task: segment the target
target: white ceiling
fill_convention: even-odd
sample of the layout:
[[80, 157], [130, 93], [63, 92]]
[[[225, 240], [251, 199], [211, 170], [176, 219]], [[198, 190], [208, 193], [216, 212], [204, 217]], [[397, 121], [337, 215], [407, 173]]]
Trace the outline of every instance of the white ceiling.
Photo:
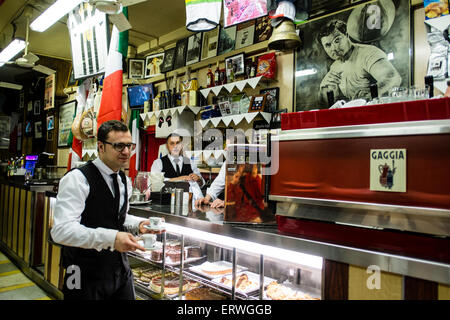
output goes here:
[[[129, 34], [129, 44], [136, 47], [155, 38], [168, 33], [184, 26], [186, 17], [185, 14], [185, 0], [150, 0], [129, 7], [129, 21], [133, 27]], [[31, 21], [52, 4], [56, 0], [5, 0], [0, 6], [0, 48], [6, 45], [10, 42], [13, 35], [13, 23], [16, 27], [16, 36], [24, 33], [26, 22], [23, 12], [24, 8], [32, 8], [33, 15]], [[71, 60], [70, 41], [66, 23], [67, 15], [43, 33], [35, 32], [30, 29], [29, 40], [29, 50], [35, 54]]]

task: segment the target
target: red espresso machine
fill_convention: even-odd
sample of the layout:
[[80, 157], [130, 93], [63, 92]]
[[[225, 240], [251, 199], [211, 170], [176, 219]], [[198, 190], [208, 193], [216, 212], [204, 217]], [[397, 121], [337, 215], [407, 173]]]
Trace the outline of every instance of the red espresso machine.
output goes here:
[[282, 130], [272, 138], [272, 154], [278, 152], [279, 164], [277, 173], [271, 176], [269, 200], [276, 201], [276, 214], [279, 233], [342, 245], [446, 263], [450, 261], [450, 98], [416, 101], [340, 109], [299, 112], [282, 115]]

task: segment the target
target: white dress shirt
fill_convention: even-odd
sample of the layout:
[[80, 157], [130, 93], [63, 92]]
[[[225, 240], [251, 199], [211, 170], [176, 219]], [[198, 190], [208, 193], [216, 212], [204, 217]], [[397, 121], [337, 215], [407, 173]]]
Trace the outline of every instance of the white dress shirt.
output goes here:
[[[86, 178], [80, 170], [75, 169], [64, 176], [60, 181], [54, 212], [54, 224], [51, 230], [51, 234], [53, 241], [64, 245], [98, 250], [107, 249], [113, 251], [117, 230], [102, 228], [89, 228], [81, 224], [81, 215], [85, 208], [85, 203], [90, 191], [90, 187]], [[92, 162], [99, 170], [114, 197], [114, 190], [112, 177], [110, 175], [114, 172], [98, 158]], [[124, 224], [125, 230], [136, 230], [141, 222], [146, 219], [127, 214]], [[120, 209], [125, 201], [125, 187], [119, 175], [117, 176], [120, 194]], [[128, 198], [131, 198], [132, 188], [130, 178], [127, 176], [127, 182]], [[129, 211], [129, 200], [125, 211]]]
[[[190, 190], [193, 194], [193, 200], [204, 197], [200, 187], [198, 183], [194, 181], [188, 181], [190, 185]], [[155, 160], [154, 161], [151, 168], [151, 172], [162, 172], [163, 166], [162, 162], [160, 158], [159, 158]], [[190, 163], [193, 173], [200, 177], [201, 181], [201, 185], [205, 184], [205, 181], [202, 176], [199, 170], [195, 164], [191, 159]], [[176, 162], [174, 161], [175, 157], [171, 156], [173, 155], [168, 154], [168, 157], [173, 166], [175, 171], [177, 171], [176, 168]], [[181, 173], [182, 169], [182, 160], [183, 158], [180, 156], [179, 158], [181, 161], [178, 161], [178, 165]], [[171, 180], [168, 178], [163, 179], [166, 181]]]
[[206, 194], [210, 196], [212, 201], [216, 200], [219, 195], [225, 188], [225, 182], [226, 174], [225, 176], [226, 170], [226, 160], [222, 165], [218, 175], [211, 184], [209, 188], [207, 189]]

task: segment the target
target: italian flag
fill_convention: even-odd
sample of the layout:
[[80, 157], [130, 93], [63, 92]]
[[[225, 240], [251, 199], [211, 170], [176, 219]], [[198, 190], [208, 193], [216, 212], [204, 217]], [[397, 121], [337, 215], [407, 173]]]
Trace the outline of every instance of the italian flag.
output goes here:
[[139, 169], [139, 160], [140, 162], [139, 156], [140, 152], [139, 145], [140, 141], [139, 136], [139, 114], [140, 114], [139, 110], [132, 110], [131, 115], [129, 126], [132, 136], [132, 142], [136, 144], [136, 149], [131, 153], [129, 165], [129, 176], [133, 181], [136, 176]]
[[[105, 68], [105, 77], [103, 83], [103, 88], [100, 106], [97, 118], [97, 130], [103, 122], [110, 120], [121, 120], [122, 110], [122, 89], [123, 79], [122, 60], [127, 58], [128, 42], [128, 31], [119, 32], [116, 26], [113, 26], [113, 28], [107, 61]], [[128, 17], [127, 8], [123, 8], [123, 12], [126, 17]]]
[[[75, 167], [76, 162], [82, 161], [82, 141], [73, 136], [72, 130], [70, 130], [68, 141], [68, 144], [70, 147], [68, 162], [67, 167], [67, 172]], [[73, 118], [74, 119], [77, 114], [77, 110], [78, 108], [77, 107], [74, 113]]]

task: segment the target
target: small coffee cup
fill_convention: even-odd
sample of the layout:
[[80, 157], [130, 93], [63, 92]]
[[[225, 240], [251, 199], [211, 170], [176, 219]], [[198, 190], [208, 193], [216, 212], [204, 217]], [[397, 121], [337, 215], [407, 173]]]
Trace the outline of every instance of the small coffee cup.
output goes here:
[[144, 242], [144, 247], [147, 249], [153, 248], [156, 242], [156, 235], [154, 234], [144, 234], [143, 233], [142, 238]]
[[150, 217], [149, 219], [150, 225], [150, 229], [156, 230], [160, 230], [162, 228], [165, 221], [164, 218], [158, 217]]

